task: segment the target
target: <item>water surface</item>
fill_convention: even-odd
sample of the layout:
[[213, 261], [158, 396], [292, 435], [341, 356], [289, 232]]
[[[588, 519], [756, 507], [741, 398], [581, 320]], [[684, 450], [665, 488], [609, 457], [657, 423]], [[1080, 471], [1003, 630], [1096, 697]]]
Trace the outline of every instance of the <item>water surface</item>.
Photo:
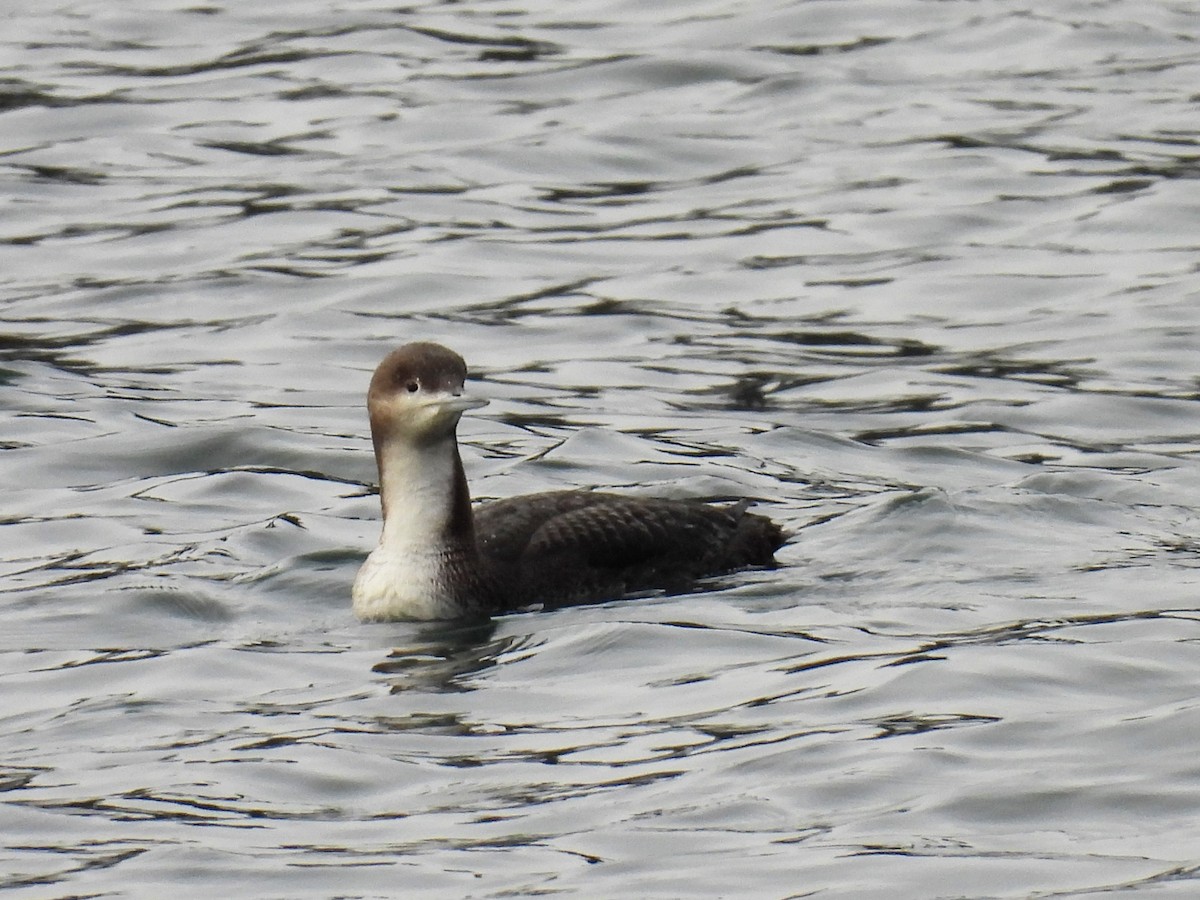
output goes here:
[[[1200, 15], [1182, 2], [1065, 2], [1037, 12], [998, 2], [436, 4], [124, 4], [95, 0], [8, 15], [0, 96], [0, 316], [3, 627], [0, 631], [0, 889], [16, 897], [161, 896], [168, 891], [246, 896], [644, 896], [1065, 897], [1124, 891], [1186, 897], [1197, 892], [1200, 771], [1196, 765], [1200, 451], [1196, 80]], [[398, 342], [436, 339], [462, 352], [491, 405], [463, 422], [464, 456], [477, 498], [582, 486], [716, 498], [748, 496], [795, 533], [775, 569], [720, 578], [694, 594], [502, 617], [485, 626], [356, 623], [348, 587], [379, 526], [363, 397], [371, 369]]]

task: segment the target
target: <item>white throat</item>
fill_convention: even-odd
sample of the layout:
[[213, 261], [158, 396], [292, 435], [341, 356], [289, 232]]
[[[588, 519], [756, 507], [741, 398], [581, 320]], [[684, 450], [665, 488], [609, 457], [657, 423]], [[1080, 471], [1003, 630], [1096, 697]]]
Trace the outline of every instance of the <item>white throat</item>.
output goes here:
[[455, 438], [453, 432], [444, 439], [431, 444], [385, 445], [379, 462], [381, 498], [385, 517], [379, 545], [393, 552], [433, 551], [442, 549], [453, 514], [456, 483], [460, 466]]
[[431, 619], [452, 617], [460, 613], [449, 569], [474, 550], [451, 532], [461, 467], [453, 431], [445, 439], [428, 444], [392, 442], [381, 447], [379, 463], [384, 522], [379, 544], [361, 567], [352, 590], [355, 612], [365, 620], [406, 618]]

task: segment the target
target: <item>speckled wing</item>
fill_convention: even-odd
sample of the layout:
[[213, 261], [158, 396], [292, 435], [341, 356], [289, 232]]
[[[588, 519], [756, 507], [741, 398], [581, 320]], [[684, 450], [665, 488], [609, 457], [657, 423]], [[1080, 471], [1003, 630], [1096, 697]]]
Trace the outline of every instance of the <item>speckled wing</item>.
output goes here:
[[595, 503], [599, 494], [581, 491], [563, 491], [532, 494], [485, 503], [475, 508], [475, 522], [476, 540], [481, 551], [489, 558], [506, 562], [516, 562], [526, 550], [534, 536], [546, 523], [574, 511]]
[[482, 554], [505, 572], [523, 602], [564, 603], [616, 598], [628, 593], [652, 590], [678, 590], [703, 577], [742, 566], [771, 563], [773, 551], [782, 541], [782, 532], [767, 519], [746, 514], [744, 504], [724, 508], [698, 502], [649, 499], [596, 492], [573, 491], [538, 494], [483, 505], [476, 513], [476, 539]]

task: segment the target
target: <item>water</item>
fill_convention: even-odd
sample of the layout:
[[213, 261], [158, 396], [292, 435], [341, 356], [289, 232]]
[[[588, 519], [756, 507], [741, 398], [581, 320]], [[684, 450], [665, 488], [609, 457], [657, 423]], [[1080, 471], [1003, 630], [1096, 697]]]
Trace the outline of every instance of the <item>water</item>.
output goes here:
[[[0, 663], [0, 887], [9, 897], [340, 896], [1080, 897], [1118, 891], [1192, 897], [1200, 869], [1197, 675], [1200, 452], [1196, 78], [1200, 16], [1187, 2], [1064, 2], [1034, 11], [999, 2], [420, 4], [83, 2], [7, 14], [0, 102], [3, 501]], [[361, 626], [349, 614], [349, 581], [379, 528], [363, 396], [371, 368], [398, 342], [437, 339], [462, 352], [492, 405], [464, 421], [465, 459], [476, 497], [589, 485], [683, 496], [749, 496], [796, 533], [776, 570], [723, 577], [695, 594], [503, 617], [480, 629], [438, 623]]]

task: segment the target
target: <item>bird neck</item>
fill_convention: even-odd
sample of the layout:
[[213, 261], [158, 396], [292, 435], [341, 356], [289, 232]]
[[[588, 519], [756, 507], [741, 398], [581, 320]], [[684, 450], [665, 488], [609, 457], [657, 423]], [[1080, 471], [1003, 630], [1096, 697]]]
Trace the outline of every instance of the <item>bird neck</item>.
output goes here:
[[454, 432], [432, 442], [390, 441], [376, 445], [384, 523], [379, 546], [394, 552], [443, 552], [453, 550], [474, 550], [474, 530], [469, 491]]

